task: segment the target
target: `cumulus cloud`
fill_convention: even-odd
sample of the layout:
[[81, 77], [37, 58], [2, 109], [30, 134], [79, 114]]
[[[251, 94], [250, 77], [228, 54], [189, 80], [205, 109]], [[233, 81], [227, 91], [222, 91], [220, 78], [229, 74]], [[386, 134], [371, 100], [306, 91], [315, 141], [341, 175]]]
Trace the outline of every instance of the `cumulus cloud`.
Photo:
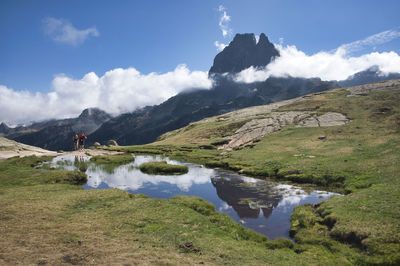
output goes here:
[[379, 33], [362, 40], [342, 45], [336, 49], [330, 52], [324, 52], [324, 51], [309, 55], [298, 49], [292, 45], [283, 46], [282, 44], [274, 44], [280, 53], [280, 57], [278, 57], [264, 68], [257, 68], [251, 67], [240, 72], [233, 78], [238, 82], [249, 83], [266, 80], [269, 76], [283, 77], [287, 76], [309, 78], [318, 77], [324, 80], [343, 80], [356, 73], [367, 69], [374, 66], [378, 66], [382, 73], [385, 74], [392, 72], [400, 72], [400, 55], [393, 51], [389, 52], [374, 52], [358, 56], [350, 56], [351, 52], [358, 50], [366, 46], [372, 46], [385, 43], [399, 37], [400, 35], [393, 30]]
[[142, 74], [134, 68], [123, 69], [119, 68], [109, 71], [100, 77], [92, 72], [87, 74], [81, 79], [74, 79], [61, 74], [55, 77], [52, 82], [52, 91], [46, 94], [40, 93], [32, 93], [28, 91], [16, 91], [0, 84], [0, 122], [5, 122], [10, 125], [24, 124], [45, 119], [75, 117], [84, 109], [90, 107], [97, 107], [113, 114], [118, 114], [131, 111], [149, 105], [158, 104], [186, 89], [193, 88], [199, 88], [208, 89], [212, 87], [212, 82], [208, 77], [208, 72], [191, 71], [184, 65], [178, 65], [174, 71], [161, 74], [157, 73]]
[[[220, 17], [218, 25], [222, 33], [223, 38], [231, 37], [232, 35], [233, 30], [230, 28], [229, 23], [231, 21], [231, 17], [227, 14], [226, 9], [224, 6], [220, 5], [218, 8], [218, 10], [220, 13]], [[227, 45], [228, 44], [221, 43], [217, 41], [214, 44], [217, 48], [218, 51], [222, 51]]]
[[43, 20], [43, 27], [45, 34], [53, 40], [57, 42], [71, 45], [76, 46], [82, 44], [87, 38], [91, 36], [96, 37], [100, 35], [96, 27], [91, 27], [87, 29], [80, 30], [74, 27], [70, 22], [66, 20], [53, 18], [52, 17], [48, 17]]

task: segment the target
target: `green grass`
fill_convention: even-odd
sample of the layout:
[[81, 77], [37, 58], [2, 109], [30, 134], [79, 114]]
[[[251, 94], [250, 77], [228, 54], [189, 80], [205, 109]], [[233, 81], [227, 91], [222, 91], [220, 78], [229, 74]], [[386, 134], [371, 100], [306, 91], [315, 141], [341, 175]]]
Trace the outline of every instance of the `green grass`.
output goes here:
[[[351, 256], [353, 262], [364, 264], [398, 264], [399, 260], [400, 228], [400, 192], [400, 123], [400, 90], [376, 92], [358, 97], [346, 97], [347, 93], [343, 88], [314, 95], [304, 101], [281, 107], [278, 111], [312, 111], [320, 114], [331, 111], [345, 114], [352, 122], [342, 126], [313, 128], [299, 128], [290, 126], [263, 138], [249, 147], [229, 152], [217, 150], [218, 146], [224, 144], [232, 129], [218, 135], [214, 132], [223, 132], [227, 122], [216, 121], [205, 123], [195, 123], [189, 127], [178, 130], [157, 142], [148, 145], [123, 147], [124, 151], [136, 152], [137, 149], [159, 152], [167, 156], [201, 164], [212, 168], [217, 167], [235, 171], [260, 178], [272, 178], [278, 180], [306, 184], [312, 184], [346, 194], [346, 196], [332, 198], [315, 207], [309, 206], [298, 208], [302, 210], [309, 209], [318, 221], [314, 224], [306, 223], [304, 228], [293, 230], [295, 238], [305, 245], [301, 247], [311, 250], [322, 243], [332, 253], [336, 252]], [[215, 149], [200, 148], [205, 145], [212, 145]], [[317, 138], [322, 135], [326, 136], [325, 141]], [[323, 223], [332, 223], [329, 227]]]
[[159, 161], [153, 161], [155, 162], [151, 162], [140, 164], [139, 169], [144, 173], [151, 174], [172, 175], [180, 174], [184, 174], [188, 172], [188, 168], [187, 166], [179, 165], [168, 164], [166, 161], [162, 161], [158, 162]]
[[[58, 264], [70, 262], [81, 264], [122, 264], [129, 263], [152, 264], [179, 264], [294, 265], [326, 264], [330, 265], [367, 264], [398, 265], [400, 244], [400, 104], [400, 91], [384, 91], [358, 97], [346, 97], [346, 90], [340, 89], [315, 95], [302, 102], [282, 107], [280, 111], [299, 110], [308, 110], [319, 113], [334, 111], [346, 114], [352, 121], [346, 125], [326, 128], [305, 128], [287, 127], [261, 139], [251, 147], [227, 152], [216, 149], [247, 119], [234, 122], [218, 121], [207, 123], [194, 123], [189, 126], [165, 135], [157, 142], [147, 145], [107, 148], [124, 152], [160, 154], [205, 165], [238, 171], [261, 178], [273, 178], [279, 180], [312, 183], [345, 193], [316, 205], [307, 205], [295, 208], [291, 221], [291, 234], [296, 240], [295, 244], [282, 239], [272, 241], [244, 228], [226, 215], [216, 212], [214, 206], [198, 198], [184, 197], [175, 197], [171, 199], [154, 199], [113, 189], [101, 190], [84, 190], [73, 184], [74, 180], [67, 171], [34, 169], [42, 158], [9, 159], [0, 163], [0, 264], [34, 264], [41, 263]], [[326, 136], [326, 140], [317, 140], [320, 135]]]
[[87, 182], [87, 178], [85, 174], [79, 171], [48, 170], [44, 169], [35, 169], [34, 167], [41, 165], [41, 163], [51, 160], [51, 157], [40, 157], [32, 156], [30, 157], [25, 157], [21, 158], [15, 157], [8, 159], [0, 163], [0, 188], [19, 186], [29, 186], [41, 184], [53, 184], [57, 183], [70, 184], [84, 184]]
[[95, 163], [98, 164], [110, 164], [121, 165], [129, 163], [134, 162], [134, 157], [130, 154], [118, 154], [116, 155], [98, 156], [94, 156], [90, 158], [90, 161]]
[[126, 164], [134, 162], [135, 158], [131, 154], [123, 153], [125, 154], [108, 155], [98, 156], [94, 156], [90, 158], [90, 162], [94, 163], [100, 167], [105, 171], [109, 173], [113, 173], [116, 167]]
[[265, 237], [246, 229], [226, 215], [216, 212], [214, 206], [199, 198], [180, 196], [169, 199], [155, 199], [139, 194], [132, 194], [116, 189], [94, 190], [83, 190], [81, 186], [76, 186], [74, 179], [70, 178], [67, 171], [55, 170], [46, 170], [33, 168], [40, 162], [51, 158], [26, 157], [9, 159], [0, 163], [0, 264], [126, 264], [130, 263], [143, 264], [199, 264], [218, 265], [222, 264], [245, 265], [303, 265], [327, 263], [334, 264], [349, 264], [353, 259], [352, 255], [344, 257], [328, 253], [324, 247], [314, 247], [312, 251], [284, 240], [270, 241]]

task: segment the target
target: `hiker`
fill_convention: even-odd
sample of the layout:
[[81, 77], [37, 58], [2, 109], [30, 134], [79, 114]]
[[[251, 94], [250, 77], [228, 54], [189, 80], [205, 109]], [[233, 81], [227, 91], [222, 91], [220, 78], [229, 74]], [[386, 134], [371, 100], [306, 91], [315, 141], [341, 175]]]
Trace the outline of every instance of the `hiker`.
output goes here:
[[83, 150], [84, 148], [84, 143], [87, 138], [84, 134], [83, 132], [82, 132], [79, 137], [79, 140], [80, 150]]
[[73, 137], [74, 146], [74, 150], [77, 151], [78, 149], [78, 142], [79, 138], [77, 134], [76, 134], [74, 138]]

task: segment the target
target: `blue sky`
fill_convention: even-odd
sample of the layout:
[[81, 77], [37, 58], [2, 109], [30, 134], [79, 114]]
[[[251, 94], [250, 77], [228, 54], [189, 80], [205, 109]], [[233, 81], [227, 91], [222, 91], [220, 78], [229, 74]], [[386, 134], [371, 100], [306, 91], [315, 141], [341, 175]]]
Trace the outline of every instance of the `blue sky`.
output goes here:
[[[183, 63], [187, 67], [178, 70], [189, 77], [201, 75], [197, 71], [207, 72], [218, 52], [215, 42], [228, 44], [236, 33], [265, 33], [274, 44], [295, 45], [297, 50], [311, 55], [324, 51], [332, 51], [344, 44], [352, 43], [389, 30], [396, 34], [388, 39], [359, 47], [346, 56], [360, 56], [374, 52], [394, 52], [400, 55], [400, 18], [398, 14], [400, 7], [400, 1], [345, 0], [303, 0], [260, 0], [238, 1], [194, 0], [154, 1], [99, 1], [87, 0], [83, 1], [1, 0], [0, 5], [0, 84], [10, 90], [11, 94], [24, 91], [32, 97], [38, 92], [49, 98], [54, 91], [65, 90], [58, 87], [61, 81], [55, 79], [63, 75], [72, 80], [63, 80], [71, 86], [84, 79], [87, 74], [93, 72], [100, 78], [107, 72], [120, 68], [124, 69], [133, 68], [143, 76], [155, 71], [160, 75], [167, 73], [176, 74], [176, 68]], [[228, 19], [222, 22], [231, 34], [222, 35], [220, 24], [223, 13]], [[198, 83], [189, 81], [196, 86], [210, 87], [203, 81]], [[159, 98], [155, 103], [178, 92], [172, 89], [163, 99]], [[154, 102], [145, 100], [140, 104], [134, 105], [135, 108]], [[66, 26], [70, 28], [70, 35], [61, 35]], [[76, 111], [64, 112], [62, 116], [75, 115]], [[151, 90], [151, 85], [146, 85], [147, 90]], [[121, 107], [114, 110], [127, 110]], [[97, 104], [90, 102], [85, 105]], [[8, 119], [0, 117], [4, 121]]]

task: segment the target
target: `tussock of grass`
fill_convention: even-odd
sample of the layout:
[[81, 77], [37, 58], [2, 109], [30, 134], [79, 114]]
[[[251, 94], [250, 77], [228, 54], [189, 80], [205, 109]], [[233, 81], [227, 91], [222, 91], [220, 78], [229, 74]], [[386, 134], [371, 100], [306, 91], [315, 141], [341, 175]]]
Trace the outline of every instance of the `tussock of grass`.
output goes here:
[[130, 154], [116, 154], [118, 155], [99, 156], [95, 156], [91, 158], [90, 157], [90, 161], [95, 163], [98, 164], [108, 164], [121, 165], [129, 163], [134, 162], [134, 156], [133, 156]]
[[126, 154], [122, 154], [103, 156], [95, 156], [90, 159], [90, 162], [92, 162], [99, 166], [105, 171], [109, 173], [113, 173], [116, 167], [126, 164], [134, 162], [135, 158], [132, 154], [128, 154], [124, 153]]
[[139, 169], [143, 172], [149, 174], [173, 175], [180, 174], [184, 174], [188, 172], [188, 168], [187, 166], [179, 165], [175, 165], [169, 164], [165, 161], [160, 161], [162, 162], [152, 162], [144, 163], [139, 166]]

